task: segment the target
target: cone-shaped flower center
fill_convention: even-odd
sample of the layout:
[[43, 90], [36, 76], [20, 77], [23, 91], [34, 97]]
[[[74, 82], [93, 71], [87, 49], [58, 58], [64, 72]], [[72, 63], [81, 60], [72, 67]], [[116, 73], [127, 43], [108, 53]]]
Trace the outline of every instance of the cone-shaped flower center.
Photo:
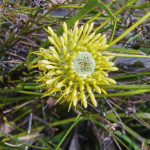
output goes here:
[[76, 72], [80, 74], [78, 75], [84, 76], [91, 75], [94, 71], [95, 65], [95, 61], [92, 56], [89, 52], [80, 52], [80, 54], [76, 56], [75, 57], [73, 63], [74, 66], [73, 67], [75, 71]]

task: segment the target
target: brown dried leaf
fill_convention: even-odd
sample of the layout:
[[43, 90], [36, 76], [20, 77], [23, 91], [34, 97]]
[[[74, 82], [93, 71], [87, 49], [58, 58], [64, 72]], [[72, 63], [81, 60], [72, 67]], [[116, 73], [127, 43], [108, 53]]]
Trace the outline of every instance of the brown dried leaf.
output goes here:
[[56, 100], [57, 102], [56, 98], [52, 97], [49, 97], [46, 102], [50, 108], [54, 107], [56, 104]]
[[10, 124], [6, 122], [5, 122], [1, 125], [0, 130], [0, 138], [2, 133], [5, 134], [9, 134], [15, 129], [12, 125], [11, 127], [11, 124], [16, 124], [14, 122], [10, 122], [12, 123]]

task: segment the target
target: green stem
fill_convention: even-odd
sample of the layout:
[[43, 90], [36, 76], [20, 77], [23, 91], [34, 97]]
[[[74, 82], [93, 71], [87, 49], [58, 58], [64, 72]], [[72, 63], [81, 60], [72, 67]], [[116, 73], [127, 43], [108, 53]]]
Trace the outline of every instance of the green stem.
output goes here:
[[[133, 7], [131, 5], [136, 2], [134, 0], [132, 1], [129, 3], [128, 3], [125, 5], [120, 9], [114, 13], [115, 17], [118, 13], [122, 13], [121, 12], [129, 7]], [[111, 18], [108, 19], [102, 24], [98, 27], [96, 28], [95, 32], [96, 32], [102, 28], [104, 26], [110, 21], [111, 21]]]
[[129, 75], [119, 76], [113, 77], [113, 79], [118, 81], [119, 80], [123, 80], [132, 78], [137, 79], [138, 77], [149, 76], [150, 74], [150, 72], [144, 72], [146, 73], [134, 74]]
[[148, 18], [150, 17], [150, 12], [149, 12], [144, 16], [142, 18], [129, 28], [122, 34], [117, 38], [109, 44], [109, 48], [110, 47], [119, 41], [124, 37], [138, 26]]
[[77, 116], [75, 121], [68, 130], [64, 136], [59, 143], [55, 149], [55, 150], [59, 150], [60, 147], [66, 138], [74, 127], [79, 123], [80, 119], [80, 114], [77, 115], [79, 116]]
[[79, 6], [71, 5], [67, 5], [65, 6], [58, 6], [58, 8], [83, 8], [85, 6]]
[[126, 57], [130, 57], [143, 58], [150, 58], [150, 55], [146, 56], [147, 55], [139, 55], [125, 54], [114, 53], [106, 52], [102, 52], [102, 54], [107, 55], [113, 56]]
[[113, 27], [111, 35], [109, 39], [109, 42], [107, 43], [111, 43], [115, 34], [116, 27], [117, 23], [117, 21], [115, 21]]
[[124, 92], [112, 93], [108, 94], [104, 94], [98, 95], [100, 94], [95, 94], [95, 97], [111, 97], [124, 96], [135, 95], [144, 93], [149, 92], [150, 92], [150, 89], [140, 89], [142, 90], [137, 90]]

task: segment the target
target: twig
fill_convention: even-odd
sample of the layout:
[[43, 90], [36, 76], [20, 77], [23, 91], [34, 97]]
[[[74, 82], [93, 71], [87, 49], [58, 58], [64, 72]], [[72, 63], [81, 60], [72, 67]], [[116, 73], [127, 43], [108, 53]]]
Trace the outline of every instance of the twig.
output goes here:
[[[29, 121], [28, 130], [28, 136], [31, 132], [31, 128], [32, 120], [32, 115], [34, 114], [30, 113]], [[29, 144], [29, 139], [27, 139], [26, 142], [26, 144]], [[25, 150], [28, 150], [28, 145], [26, 145], [25, 148]]]
[[115, 114], [118, 119], [120, 124], [121, 124], [122, 128], [123, 131], [121, 131], [125, 134], [124, 126], [121, 120], [121, 119], [115, 109], [113, 108], [108, 99], [105, 98], [105, 99], [107, 103]]

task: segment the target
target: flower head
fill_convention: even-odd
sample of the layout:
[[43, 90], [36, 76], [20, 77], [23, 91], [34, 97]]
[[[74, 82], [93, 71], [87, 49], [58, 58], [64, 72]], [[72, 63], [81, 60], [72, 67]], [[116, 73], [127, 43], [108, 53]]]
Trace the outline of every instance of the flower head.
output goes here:
[[38, 62], [36, 66], [43, 72], [43, 76], [40, 80], [47, 86], [47, 90], [44, 96], [46, 96], [60, 92], [61, 95], [58, 101], [68, 101], [70, 104], [69, 109], [73, 103], [75, 107], [80, 100], [82, 106], [83, 105], [86, 109], [87, 105], [87, 96], [89, 96], [93, 105], [97, 107], [97, 102], [94, 95], [94, 92], [102, 93], [107, 94], [105, 90], [101, 88], [101, 85], [113, 84], [117, 83], [113, 79], [109, 78], [107, 72], [110, 71], [115, 71], [118, 69], [114, 65], [114, 63], [110, 61], [111, 56], [105, 56], [101, 53], [109, 46], [106, 43], [106, 35], [97, 34], [94, 32], [92, 32], [94, 23], [88, 24], [83, 25], [85, 26], [78, 27], [78, 22], [76, 22], [73, 29], [68, 29], [66, 23], [63, 23], [63, 28], [64, 32], [62, 36], [58, 37], [54, 32], [50, 26], [46, 31], [51, 35], [47, 38], [52, 45], [47, 49], [42, 48], [38, 51], [36, 53], [42, 57]]

